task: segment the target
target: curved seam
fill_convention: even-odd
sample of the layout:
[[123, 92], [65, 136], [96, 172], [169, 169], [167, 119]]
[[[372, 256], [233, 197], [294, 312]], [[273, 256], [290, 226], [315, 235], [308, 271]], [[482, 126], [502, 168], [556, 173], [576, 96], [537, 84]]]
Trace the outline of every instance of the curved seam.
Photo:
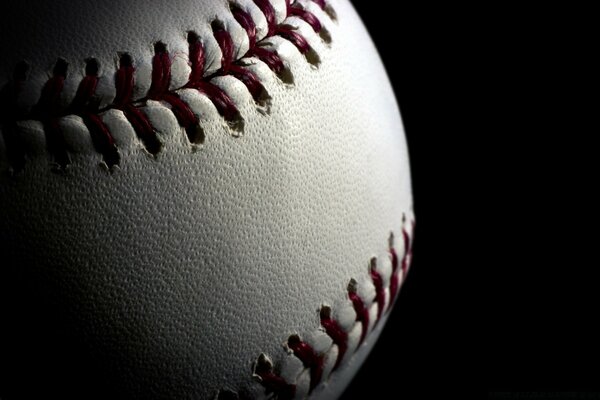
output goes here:
[[[295, 382], [289, 382], [281, 375], [282, 365], [274, 363], [272, 358], [266, 354], [260, 354], [253, 366], [253, 378], [264, 387], [266, 395], [279, 400], [290, 400], [296, 398], [299, 378], [307, 372], [310, 378], [308, 396], [335, 375], [343, 365], [348, 363], [363, 346], [367, 337], [371, 334], [378, 324], [392, 308], [398, 296], [399, 289], [405, 281], [411, 264], [414, 238], [415, 220], [413, 214], [409, 219], [404, 213], [401, 234], [404, 253], [399, 257], [394, 244], [394, 232], [390, 233], [388, 241], [388, 256], [391, 262], [391, 272], [388, 285], [383, 284], [384, 278], [378, 266], [376, 257], [371, 258], [368, 270], [368, 278], [375, 287], [375, 295], [371, 298], [363, 298], [359, 293], [359, 282], [352, 278], [347, 288], [348, 298], [356, 314], [355, 322], [350, 329], [344, 329], [340, 321], [332, 316], [332, 306], [322, 305], [320, 311], [320, 327], [314, 332], [324, 332], [331, 340], [331, 344], [327, 350], [319, 352], [297, 334], [291, 335], [284, 344], [284, 350], [299, 359], [304, 368], [298, 375]], [[349, 335], [357, 326], [361, 326], [361, 334], [351, 356], [346, 357], [349, 346]], [[331, 369], [327, 375], [325, 370], [328, 354], [329, 356], [335, 344], [337, 348], [337, 355]], [[369, 321], [371, 314], [375, 314], [374, 321]]]
[[[243, 29], [249, 40], [249, 50], [235, 59], [233, 38], [220, 20], [214, 20], [211, 25], [214, 37], [222, 53], [221, 68], [205, 76], [205, 51], [202, 38], [192, 30], [188, 32], [190, 74], [187, 84], [171, 90], [171, 69], [174, 60], [166, 44], [161, 41], [154, 43], [154, 55], [152, 59], [152, 81], [145, 97], [138, 99], [133, 98], [136, 81], [136, 69], [132, 56], [121, 52], [114, 82], [116, 94], [111, 104], [102, 108], [95, 92], [100, 79], [98, 59], [92, 58], [86, 59], [85, 77], [80, 82], [76, 93], [67, 108], [63, 109], [60, 104], [69, 66], [66, 60], [58, 58], [50, 77], [43, 86], [38, 101], [27, 115], [19, 109], [18, 98], [28, 77], [30, 66], [23, 60], [15, 66], [12, 78], [0, 89], [0, 125], [5, 144], [8, 161], [12, 168], [17, 171], [23, 168], [25, 163], [26, 147], [19, 135], [19, 123], [36, 120], [42, 124], [47, 150], [60, 171], [71, 163], [67, 144], [60, 123], [64, 117], [79, 116], [88, 130], [95, 150], [100, 153], [108, 167], [118, 166], [121, 158], [117, 142], [101, 117], [108, 110], [120, 110], [148, 152], [155, 156], [162, 150], [162, 144], [150, 119], [143, 109], [151, 100], [163, 103], [185, 131], [191, 145], [204, 143], [205, 136], [201, 126], [199, 117], [179, 94], [182, 89], [193, 89], [206, 96], [225, 120], [232, 126], [243, 126], [241, 115], [235, 103], [225, 91], [210, 81], [217, 77], [231, 76], [243, 83], [256, 103], [260, 103], [267, 92], [258, 76], [240, 63], [246, 57], [255, 57], [267, 65], [276, 75], [280, 75], [286, 68], [282, 59], [277, 52], [266, 47], [268, 39], [278, 36], [290, 42], [306, 57], [313, 51], [305, 36], [285, 23], [288, 16], [302, 19], [318, 34], [323, 30], [322, 25], [318, 18], [295, 0], [286, 0], [286, 16], [277, 24], [274, 7], [269, 0], [252, 0], [266, 18], [268, 29], [267, 35], [258, 41], [256, 24], [250, 14], [234, 3], [230, 3], [231, 15]], [[322, 0], [306, 0], [312, 2], [325, 11], [331, 10]]]

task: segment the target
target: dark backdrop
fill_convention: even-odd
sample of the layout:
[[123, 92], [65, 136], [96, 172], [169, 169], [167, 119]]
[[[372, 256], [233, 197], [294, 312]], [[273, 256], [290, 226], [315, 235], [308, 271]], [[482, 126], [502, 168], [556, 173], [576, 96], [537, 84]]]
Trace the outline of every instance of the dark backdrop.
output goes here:
[[448, 44], [446, 34], [440, 27], [446, 11], [429, 4], [418, 5], [413, 2], [393, 2], [393, 9], [380, 2], [353, 0], [354, 5], [368, 29], [380, 53], [395, 91], [405, 127], [411, 160], [415, 208], [417, 223], [413, 265], [408, 278], [383, 333], [363, 367], [341, 400], [362, 399], [423, 399], [466, 398], [453, 390], [457, 379], [473, 383], [472, 368], [465, 352], [455, 340], [462, 328], [456, 311], [449, 305], [454, 301], [448, 294], [456, 271], [461, 269], [460, 251], [453, 243], [460, 242], [462, 222], [452, 208], [457, 194], [451, 171], [454, 166], [447, 163], [450, 158], [452, 135], [461, 135], [461, 126], [452, 126], [447, 117], [445, 84], [449, 78], [448, 68], [455, 60], [447, 57]]
[[[479, 399], [600, 399], [600, 354], [597, 222], [597, 196], [588, 192], [597, 186], [598, 146], [586, 146], [581, 139], [593, 131], [590, 122], [580, 122], [589, 105], [587, 77], [572, 52], [588, 53], [573, 45], [586, 36], [573, 27], [578, 36], [572, 41], [562, 23], [568, 19], [569, 11], [561, 6], [553, 16], [541, 15], [541, 8], [510, 4], [465, 7], [419, 2], [380, 2], [353, 0], [384, 60], [400, 106], [410, 151], [417, 227], [413, 267], [382, 337], [343, 399], [461, 399], [470, 397], [475, 389], [481, 389]], [[578, 8], [576, 22], [586, 30], [585, 12]]]

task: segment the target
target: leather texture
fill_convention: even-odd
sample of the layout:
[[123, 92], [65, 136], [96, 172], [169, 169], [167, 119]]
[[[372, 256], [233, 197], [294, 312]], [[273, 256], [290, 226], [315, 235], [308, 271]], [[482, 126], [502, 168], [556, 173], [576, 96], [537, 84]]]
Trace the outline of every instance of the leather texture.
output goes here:
[[[223, 388], [250, 398], [265, 398], [264, 388], [252, 380], [252, 364], [262, 352], [277, 360], [287, 357], [281, 345], [292, 332], [307, 336], [319, 331], [318, 309], [323, 303], [348, 307], [346, 285], [351, 277], [366, 283], [370, 257], [386, 258], [389, 233], [400, 235], [403, 215], [411, 211], [412, 203], [408, 156], [400, 115], [385, 71], [366, 31], [348, 0], [330, 0], [336, 21], [310, 3], [332, 40], [329, 44], [300, 21], [294, 20], [319, 56], [318, 66], [310, 63], [294, 46], [279, 37], [271, 40], [293, 76], [293, 83], [283, 83], [261, 61], [249, 60], [271, 98], [268, 108], [256, 106], [244, 85], [229, 76], [215, 80], [234, 100], [244, 120], [243, 130], [236, 131], [227, 125], [207, 98], [189, 89], [180, 95], [198, 113], [207, 138], [202, 146], [191, 146], [168, 106], [151, 101], [145, 109], [165, 146], [156, 159], [148, 156], [121, 111], [111, 110], [102, 117], [115, 137], [122, 156], [120, 168], [111, 174], [99, 166], [101, 160], [80, 117], [69, 116], [60, 120], [74, 161], [66, 175], [51, 173], [42, 125], [34, 120], [20, 124], [30, 152], [24, 171], [11, 178], [4, 172], [0, 181], [0, 245], [5, 331], [37, 350], [52, 345], [47, 338], [62, 338], [61, 346], [71, 343], [94, 368], [105, 373], [96, 384], [112, 386], [117, 396], [130, 399], [211, 399]], [[22, 106], [33, 106], [57, 56], [71, 63], [63, 101], [68, 102], [83, 75], [84, 59], [91, 56], [100, 59], [103, 101], [108, 105], [118, 52], [131, 52], [139, 69], [138, 98], [149, 86], [153, 43], [161, 39], [182, 60], [174, 70], [173, 87], [182, 86], [187, 76], [185, 33], [196, 30], [206, 45], [210, 72], [220, 67], [220, 52], [209, 25], [214, 19], [221, 20], [234, 38], [236, 54], [244, 54], [249, 44], [245, 33], [232, 16], [226, 1], [195, 0], [143, 1], [90, 0], [41, 2], [4, 0], [0, 4], [0, 86], [4, 85], [18, 60], [27, 59], [33, 67]], [[334, 399], [343, 391], [377, 336], [382, 323], [356, 356], [343, 365], [313, 398]], [[50, 360], [40, 361], [46, 354], [23, 350], [22, 367], [10, 369], [14, 375], [24, 374], [35, 383], [39, 365], [60, 365]], [[235, 1], [251, 12], [259, 27], [259, 37], [266, 34], [266, 20], [251, 1]], [[285, 2], [273, 1], [280, 19], [285, 13]], [[7, 167], [4, 146], [0, 146], [0, 165]]]

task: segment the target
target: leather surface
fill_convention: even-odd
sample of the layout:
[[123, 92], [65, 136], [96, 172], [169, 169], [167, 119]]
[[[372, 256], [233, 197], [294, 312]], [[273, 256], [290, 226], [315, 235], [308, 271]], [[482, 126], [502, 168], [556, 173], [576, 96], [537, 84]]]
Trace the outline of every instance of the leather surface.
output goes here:
[[[86, 129], [78, 117], [67, 117], [61, 123], [74, 154], [68, 176], [51, 173], [39, 122], [21, 124], [32, 153], [21, 175], [0, 180], [0, 253], [2, 257], [2, 287], [12, 289], [7, 325], [16, 338], [44, 343], [44, 337], [67, 337], [106, 374], [98, 384], [112, 385], [122, 398], [151, 399], [208, 399], [224, 387], [258, 399], [264, 396], [263, 388], [252, 380], [252, 364], [261, 352], [278, 359], [285, 356], [281, 343], [292, 333], [308, 335], [319, 327], [317, 310], [322, 303], [338, 304], [347, 297], [345, 289], [349, 279], [365, 280], [371, 256], [386, 257], [389, 232], [401, 233], [402, 217], [412, 206], [408, 156], [399, 112], [382, 64], [358, 16], [346, 0], [330, 0], [338, 21], [313, 8], [331, 35], [331, 45], [304, 29], [321, 62], [314, 67], [286, 40], [272, 40], [294, 76], [293, 84], [284, 84], [261, 62], [254, 66], [271, 98], [268, 112], [256, 106], [244, 86], [227, 76], [218, 82], [235, 100], [245, 121], [243, 132], [232, 132], [206, 98], [189, 90], [181, 96], [200, 114], [207, 141], [199, 148], [192, 148], [168, 107], [152, 102], [146, 110], [166, 146], [155, 160], [145, 152], [121, 112], [111, 111], [102, 117], [116, 137], [122, 156], [121, 169], [110, 175], [98, 165], [102, 157], [94, 151]], [[0, 3], [0, 86], [6, 81], [15, 63], [24, 58], [33, 65], [31, 82], [22, 103], [32, 105], [57, 56], [72, 63], [69, 84], [74, 89], [83, 75], [83, 59], [93, 55], [100, 60], [105, 81], [111, 81], [118, 50], [132, 52], [140, 66], [150, 65], [153, 42], [163, 40], [174, 52], [186, 52], [185, 32], [193, 28], [205, 41], [212, 71], [219, 67], [220, 52], [210, 32], [210, 22], [217, 17], [238, 40], [236, 51], [242, 55], [248, 40], [231, 16], [225, 1], [174, 0], [161, 2], [101, 0], [37, 2], [11, 0]], [[320, 397], [333, 398], [341, 393], [360, 362], [358, 357], [337, 373]], [[37, 318], [53, 322], [37, 332], [19, 332], [37, 326], [34, 320], [20, 327], [17, 322]], [[35, 378], [35, 353], [31, 369], [12, 370]], [[105, 102], [110, 103], [110, 85], [105, 85]], [[184, 67], [173, 79], [186, 80]], [[140, 78], [139, 93], [150, 81]], [[248, 1], [237, 2], [255, 11]], [[373, 344], [370, 338], [361, 354]], [[257, 21], [263, 32], [266, 21]]]

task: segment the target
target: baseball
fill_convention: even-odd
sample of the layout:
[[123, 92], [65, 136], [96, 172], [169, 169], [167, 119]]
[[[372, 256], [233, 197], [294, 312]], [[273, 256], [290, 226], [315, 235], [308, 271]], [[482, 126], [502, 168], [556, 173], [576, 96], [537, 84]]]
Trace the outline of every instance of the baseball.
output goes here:
[[50, 1], [0, 1], [0, 389], [2, 400], [37, 398], [88, 399], [335, 399], [343, 393], [378, 338], [410, 268], [414, 227], [409, 159], [399, 110], [384, 68], [364, 26], [348, 0], [58, 0]]

